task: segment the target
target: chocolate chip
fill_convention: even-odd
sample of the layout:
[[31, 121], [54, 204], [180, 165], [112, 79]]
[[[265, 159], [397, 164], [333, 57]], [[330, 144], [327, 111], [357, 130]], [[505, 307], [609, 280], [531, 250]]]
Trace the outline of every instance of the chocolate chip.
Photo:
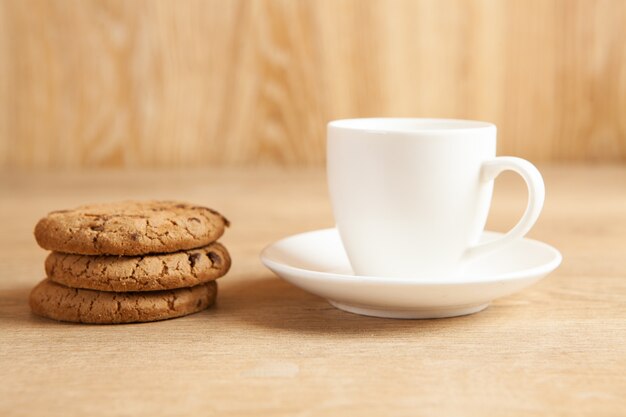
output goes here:
[[94, 231], [98, 231], [99, 232], [104, 230], [104, 226], [102, 225], [96, 225], [94, 226], [90, 226], [90, 230]]
[[192, 268], [194, 268], [197, 261], [199, 261], [201, 257], [201, 254], [197, 253], [195, 253], [188, 256], [188, 259]]
[[213, 264], [214, 265], [220, 264], [221, 260], [220, 256], [213, 252], [208, 252], [207, 256], [211, 261]]
[[132, 233], [130, 236], [131, 240], [136, 241], [138, 241], [140, 236], [140, 234], [138, 233]]

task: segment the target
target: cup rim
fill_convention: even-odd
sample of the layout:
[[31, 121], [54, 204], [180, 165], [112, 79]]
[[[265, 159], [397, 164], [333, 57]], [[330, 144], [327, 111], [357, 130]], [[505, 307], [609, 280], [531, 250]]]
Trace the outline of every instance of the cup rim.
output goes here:
[[377, 117], [370, 118], [352, 118], [332, 120], [327, 125], [328, 129], [338, 129], [363, 132], [376, 133], [424, 134], [459, 133], [466, 131], [487, 130], [496, 129], [496, 125], [490, 122], [476, 120], [443, 118], [417, 118]]

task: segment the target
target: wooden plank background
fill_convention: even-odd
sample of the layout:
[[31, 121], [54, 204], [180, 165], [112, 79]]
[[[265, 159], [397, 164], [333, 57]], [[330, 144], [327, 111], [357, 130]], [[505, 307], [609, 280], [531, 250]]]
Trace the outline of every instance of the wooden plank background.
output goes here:
[[626, 0], [344, 0], [154, 1], [0, 0], [0, 167], [7, 169], [106, 167], [154, 167], [255, 164], [312, 165], [324, 163], [325, 123], [330, 119], [363, 116], [417, 116], [475, 118], [496, 122], [499, 127], [499, 153], [523, 156], [535, 161], [626, 161]]

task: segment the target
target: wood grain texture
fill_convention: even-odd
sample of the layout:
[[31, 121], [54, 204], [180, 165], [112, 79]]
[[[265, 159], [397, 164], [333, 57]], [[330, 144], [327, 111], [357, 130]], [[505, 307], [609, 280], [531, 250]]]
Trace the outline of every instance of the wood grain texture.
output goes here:
[[[436, 320], [391, 320], [357, 316], [334, 309], [323, 300], [281, 281], [259, 263], [258, 254], [265, 245], [286, 235], [333, 225], [322, 170], [234, 169], [189, 172], [113, 173], [0, 176], [0, 218], [4, 219], [0, 243], [0, 416], [27, 416], [262, 416], [594, 416], [626, 416], [626, 193], [626, 167], [541, 167], [549, 192], [544, 212], [530, 235], [562, 250], [564, 264], [547, 278], [517, 294], [495, 301], [487, 310], [471, 316]], [[126, 198], [175, 198], [208, 205], [226, 213], [233, 223], [222, 240], [234, 258], [231, 272], [221, 280], [216, 308], [195, 315], [165, 322], [117, 326], [70, 325], [38, 318], [28, 311], [27, 292], [42, 278], [45, 251], [38, 248], [32, 235], [33, 226], [47, 211], [75, 206], [82, 203]], [[505, 173], [497, 182], [488, 229], [507, 231], [523, 211], [526, 193], [521, 179]]]
[[0, 0], [0, 167], [17, 168], [136, 167], [235, 165], [250, 164], [315, 165], [324, 163], [325, 122], [335, 118], [374, 116], [406, 116], [473, 118], [493, 121], [500, 127], [500, 154], [513, 154], [534, 160], [626, 161], [626, 2], [620, 0], [317, 0], [190, 1]]

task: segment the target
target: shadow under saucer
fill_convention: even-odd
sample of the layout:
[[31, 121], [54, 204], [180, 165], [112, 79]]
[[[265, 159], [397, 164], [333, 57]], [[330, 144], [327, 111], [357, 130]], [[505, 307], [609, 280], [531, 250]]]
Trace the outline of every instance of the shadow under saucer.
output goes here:
[[351, 335], [362, 334], [370, 336], [374, 333], [402, 332], [408, 330], [415, 332], [447, 332], [451, 327], [464, 326], [468, 320], [481, 321], [480, 315], [475, 317], [468, 316], [431, 320], [398, 320], [364, 316], [348, 313], [332, 306], [324, 299], [306, 292], [276, 277], [270, 276], [243, 277], [221, 283], [218, 299], [219, 316], [223, 314], [257, 326], [273, 329], [309, 333], [330, 333]]

